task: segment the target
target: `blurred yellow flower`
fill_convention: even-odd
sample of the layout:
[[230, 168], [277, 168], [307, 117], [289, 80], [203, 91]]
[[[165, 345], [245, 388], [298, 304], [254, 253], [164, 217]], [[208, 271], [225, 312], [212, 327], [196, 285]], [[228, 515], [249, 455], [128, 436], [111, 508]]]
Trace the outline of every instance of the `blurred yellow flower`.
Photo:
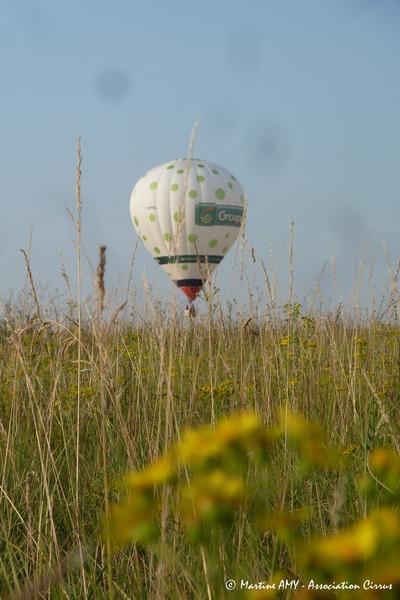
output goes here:
[[131, 490], [151, 491], [155, 486], [159, 486], [173, 481], [177, 474], [177, 468], [173, 457], [169, 454], [161, 457], [142, 471], [131, 473], [125, 476], [123, 483], [125, 487]]
[[127, 544], [132, 542], [145, 544], [154, 540], [158, 535], [158, 526], [155, 517], [156, 513], [154, 504], [147, 497], [140, 494], [136, 494], [129, 497], [125, 502], [111, 506], [109, 515], [106, 518], [103, 528], [103, 540], [109, 539], [112, 549], [115, 551]]
[[300, 415], [293, 412], [283, 407], [279, 412], [280, 419], [278, 425], [281, 433], [286, 434], [297, 440], [305, 439], [310, 436], [321, 438], [321, 431], [318, 426], [310, 422]]
[[221, 419], [214, 430], [209, 426], [203, 426], [198, 429], [186, 431], [181, 442], [177, 447], [177, 452], [180, 462], [190, 467], [200, 467], [211, 461], [221, 460], [226, 453], [232, 449], [238, 450], [244, 455], [256, 448], [265, 449], [266, 441], [265, 431], [257, 415], [251, 412], [244, 412]]
[[207, 521], [216, 522], [221, 522], [225, 521], [227, 517], [231, 517], [234, 510], [239, 507], [245, 496], [244, 492], [245, 488], [243, 479], [239, 477], [232, 477], [227, 475], [221, 470], [215, 470], [210, 473], [200, 475], [195, 478], [181, 490], [181, 512], [184, 522], [189, 525], [194, 523]]
[[379, 519], [369, 517], [356, 523], [353, 527], [341, 531], [328, 538], [316, 540], [312, 542], [309, 548], [305, 550], [306, 562], [315, 566], [330, 569], [336, 569], [335, 565], [361, 563], [373, 557], [379, 546], [381, 534]]
[[379, 472], [391, 470], [397, 471], [400, 475], [400, 457], [396, 451], [392, 449], [386, 448], [378, 448], [370, 454], [369, 461], [371, 468], [376, 471]]
[[369, 516], [369, 519], [375, 524], [379, 531], [382, 541], [389, 542], [393, 541], [400, 542], [400, 517], [397, 509], [387, 508], [380, 508], [372, 511]]
[[195, 466], [199, 466], [211, 459], [214, 459], [220, 455], [222, 450], [221, 445], [217, 439], [214, 432], [210, 426], [203, 426], [195, 430], [187, 430], [184, 434], [181, 442], [177, 447], [177, 453], [180, 462], [190, 467]]
[[[367, 564], [373, 567], [375, 559], [381, 559], [383, 549], [389, 552], [393, 549], [398, 559], [400, 536], [400, 519], [396, 511], [385, 508], [372, 511], [368, 517], [358, 522], [350, 528], [341, 531], [330, 537], [313, 541], [308, 548], [303, 549], [303, 561], [307, 565], [323, 569], [328, 572], [338, 572], [341, 566], [363, 565], [367, 561], [373, 561]], [[366, 571], [369, 577], [370, 566]]]
[[222, 418], [218, 424], [215, 433], [216, 437], [222, 444], [227, 445], [238, 442], [246, 444], [252, 440], [254, 435], [258, 432], [261, 426], [260, 420], [256, 414], [251, 412], [247, 412], [232, 416]]
[[392, 495], [393, 497], [388, 496], [387, 500], [394, 502], [399, 501], [400, 487], [400, 457], [395, 450], [388, 448], [378, 448], [370, 454], [369, 461], [371, 469], [377, 476], [380, 482], [386, 488], [385, 492]]
[[278, 430], [281, 436], [284, 436], [288, 443], [298, 452], [304, 468], [308, 470], [318, 467], [341, 468], [345, 460], [345, 455], [335, 448], [327, 446], [324, 433], [318, 424], [309, 421], [300, 415], [285, 408], [281, 408], [280, 413], [280, 420], [278, 424]]

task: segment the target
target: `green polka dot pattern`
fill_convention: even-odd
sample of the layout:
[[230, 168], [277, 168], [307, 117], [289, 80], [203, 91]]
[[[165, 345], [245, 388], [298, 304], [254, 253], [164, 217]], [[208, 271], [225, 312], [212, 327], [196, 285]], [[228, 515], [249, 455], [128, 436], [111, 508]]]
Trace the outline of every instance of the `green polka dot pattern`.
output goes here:
[[196, 158], [177, 158], [147, 171], [143, 179], [139, 179], [131, 193], [130, 218], [139, 238], [165, 271], [174, 280], [204, 277], [204, 268], [194, 259], [183, 262], [173, 261], [167, 262], [166, 258], [187, 255], [191, 258], [195, 255], [210, 257], [210, 273], [217, 265], [217, 258], [229, 254], [231, 247], [239, 232], [238, 221], [230, 217], [242, 213], [246, 202], [245, 192], [234, 176], [224, 168], [217, 164]]

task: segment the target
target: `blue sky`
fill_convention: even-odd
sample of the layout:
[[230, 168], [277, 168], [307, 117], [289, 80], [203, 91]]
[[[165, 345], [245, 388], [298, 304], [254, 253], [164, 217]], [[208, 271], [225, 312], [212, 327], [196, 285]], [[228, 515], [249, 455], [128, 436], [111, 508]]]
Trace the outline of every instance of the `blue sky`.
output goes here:
[[[129, 219], [129, 195], [134, 183], [148, 168], [185, 154], [194, 118], [200, 119], [195, 155], [221, 164], [234, 173], [248, 192], [248, 242], [267, 263], [271, 246], [274, 268], [286, 278], [285, 255], [291, 218], [295, 223], [295, 263], [297, 287], [300, 295], [308, 292], [323, 264], [336, 256], [338, 276], [346, 290], [353, 278], [363, 242], [369, 257], [378, 250], [376, 278], [382, 280], [386, 268], [381, 247], [385, 241], [394, 262], [398, 261], [400, 202], [400, 3], [396, 0], [294, 0], [170, 2], [15, 0], [0, 0], [0, 174], [2, 185], [0, 232], [1, 295], [23, 287], [25, 275], [20, 247], [25, 249], [32, 229], [32, 267], [39, 284], [64, 289], [60, 271], [60, 249], [70, 274], [74, 274], [73, 233], [64, 205], [74, 206], [75, 146], [77, 135], [82, 136], [84, 248], [95, 263], [99, 244], [108, 245], [108, 285], [125, 285], [136, 236]], [[145, 270], [151, 280], [166, 290], [166, 278], [140, 246], [135, 267], [139, 277]], [[222, 281], [227, 278], [231, 265], [229, 256], [220, 268]]]

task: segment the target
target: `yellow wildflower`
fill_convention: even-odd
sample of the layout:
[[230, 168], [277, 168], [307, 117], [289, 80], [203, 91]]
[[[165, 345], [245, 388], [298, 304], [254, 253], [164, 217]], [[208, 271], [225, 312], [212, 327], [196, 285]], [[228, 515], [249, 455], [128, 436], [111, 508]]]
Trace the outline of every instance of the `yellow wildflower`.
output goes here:
[[[392, 494], [400, 494], [400, 458], [396, 451], [388, 448], [378, 448], [369, 456], [369, 461], [371, 468], [377, 475], [379, 479], [382, 483]], [[396, 496], [392, 499], [395, 500]]]
[[400, 518], [398, 512], [389, 508], [379, 508], [381, 509], [376, 509], [370, 513], [369, 519], [375, 524], [379, 531], [381, 538], [386, 542], [393, 541], [400, 542]]
[[176, 476], [176, 465], [171, 455], [167, 455], [161, 457], [145, 469], [141, 471], [128, 474], [124, 479], [124, 483], [127, 488], [131, 490], [135, 490], [148, 491], [152, 490], [155, 486], [159, 486], [173, 481]]
[[250, 441], [260, 428], [261, 425], [258, 417], [255, 413], [249, 412], [223, 418], [222, 418], [218, 424], [215, 433], [217, 439], [224, 445], [235, 443], [245, 443]]
[[239, 507], [244, 498], [244, 483], [242, 478], [228, 476], [221, 470], [215, 470], [210, 473], [196, 477], [187, 485], [181, 490], [181, 512], [183, 519], [188, 525], [206, 521], [217, 522], [222, 522], [231, 517], [234, 510]]
[[103, 538], [110, 540], [112, 548], [116, 550], [131, 542], [143, 543], [147, 543], [155, 539], [158, 534], [158, 526], [155, 520], [155, 506], [147, 497], [140, 494], [136, 494], [129, 497], [125, 502], [111, 506], [109, 514], [104, 526], [103, 533]]
[[291, 444], [298, 453], [303, 462], [303, 467], [307, 469], [319, 467], [341, 468], [344, 463], [344, 455], [334, 448], [330, 448], [326, 447], [324, 431], [315, 423], [309, 422], [300, 415], [285, 409], [281, 409], [280, 414], [280, 421], [278, 428], [280, 435], [286, 436], [287, 441]]
[[[351, 562], [367, 559], [368, 553], [367, 548], [360, 544], [358, 539], [351, 533], [341, 534], [334, 538], [330, 538], [315, 545], [315, 556], [318, 557], [318, 563], [323, 563], [336, 560], [336, 561]], [[367, 529], [365, 534], [360, 538], [364, 541], [364, 537], [369, 544], [374, 541], [375, 530], [373, 527], [372, 531]]]
[[376, 471], [393, 470], [391, 469], [398, 471], [400, 474], [400, 458], [397, 452], [392, 449], [386, 448], [378, 448], [371, 453], [369, 460], [372, 469]]
[[177, 451], [180, 462], [188, 466], [199, 466], [211, 459], [218, 457], [221, 453], [222, 448], [213, 431], [210, 426], [204, 426], [194, 430], [187, 430], [184, 434], [182, 440], [177, 449]]
[[294, 439], [301, 440], [311, 436], [321, 438], [321, 431], [318, 426], [308, 421], [302, 416], [284, 408], [280, 409], [280, 421], [279, 428], [281, 433], [286, 433]]
[[377, 549], [379, 541], [379, 529], [376, 523], [371, 519], [367, 518], [359, 522], [354, 526], [325, 539], [320, 539], [313, 542], [310, 547], [305, 553], [307, 557], [307, 561], [315, 566], [330, 568], [334, 568], [335, 564], [350, 564], [362, 562], [372, 557]]

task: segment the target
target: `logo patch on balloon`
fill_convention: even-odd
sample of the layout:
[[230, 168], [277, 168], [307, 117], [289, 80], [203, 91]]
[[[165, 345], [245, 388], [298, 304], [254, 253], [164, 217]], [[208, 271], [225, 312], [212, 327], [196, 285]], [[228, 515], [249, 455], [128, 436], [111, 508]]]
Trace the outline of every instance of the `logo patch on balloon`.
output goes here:
[[196, 225], [205, 226], [213, 226], [218, 225], [240, 227], [241, 225], [243, 213], [243, 208], [238, 206], [225, 205], [210, 203], [200, 203], [196, 205], [195, 212], [195, 221]]

